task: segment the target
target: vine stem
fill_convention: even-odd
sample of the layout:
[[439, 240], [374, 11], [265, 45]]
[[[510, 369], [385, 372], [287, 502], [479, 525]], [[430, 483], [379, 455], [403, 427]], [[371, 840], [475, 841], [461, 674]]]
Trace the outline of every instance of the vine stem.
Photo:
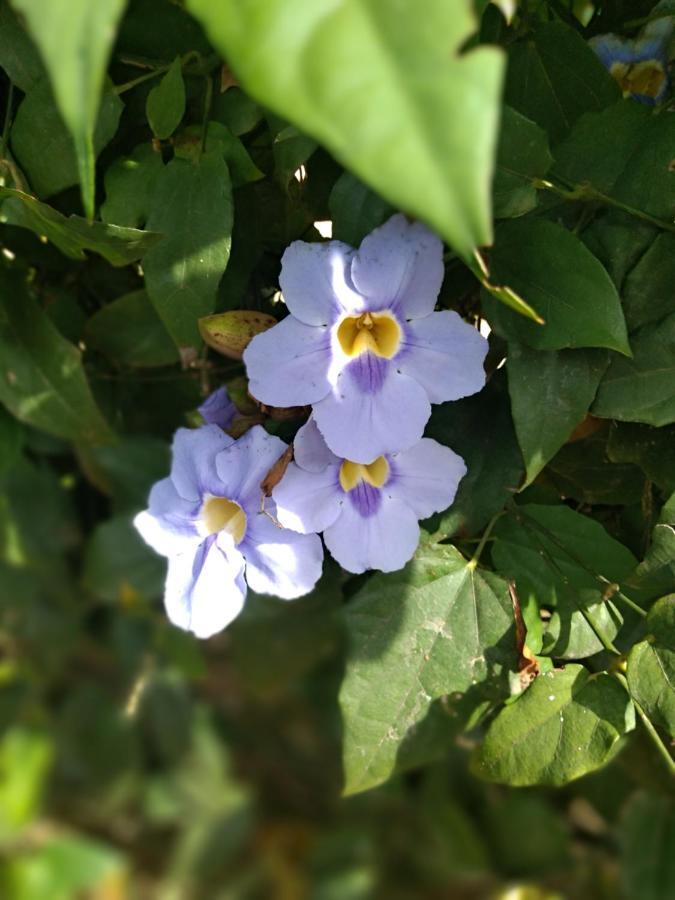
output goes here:
[[661, 738], [653, 724], [640, 704], [630, 693], [627, 680], [621, 672], [615, 671], [612, 674], [622, 685], [630, 697], [646, 730], [659, 753], [665, 762], [672, 777], [675, 777], [675, 760]]
[[489, 522], [481, 538], [477, 548], [472, 558], [468, 563], [468, 567], [473, 570], [477, 567], [481, 555], [494, 527], [496, 523], [505, 513], [504, 511], [500, 511]]

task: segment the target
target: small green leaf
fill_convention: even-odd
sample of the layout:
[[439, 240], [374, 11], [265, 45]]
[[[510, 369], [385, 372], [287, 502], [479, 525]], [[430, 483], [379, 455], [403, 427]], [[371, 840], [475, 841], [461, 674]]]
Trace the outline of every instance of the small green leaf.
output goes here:
[[626, 675], [631, 695], [641, 706], [653, 724], [664, 729], [670, 738], [675, 738], [675, 594], [661, 598], [651, 609], [646, 620], [647, 639], [633, 646], [628, 657]]
[[344, 726], [345, 793], [357, 793], [385, 781], [396, 769], [397, 753], [408, 735], [424, 718], [433, 700], [448, 693], [472, 691], [483, 699], [508, 694], [507, 670], [517, 663], [511, 604], [506, 584], [491, 573], [473, 568], [452, 546], [421, 546], [414, 560], [403, 570], [394, 574], [373, 576], [346, 610], [346, 623], [349, 642], [345, 677], [339, 694]]
[[84, 335], [87, 345], [103, 353], [120, 366], [149, 367], [167, 365], [178, 362], [178, 354], [175, 346], [148, 297], [146, 291], [134, 291], [116, 299], [99, 310], [87, 322]]
[[85, 259], [85, 250], [98, 253], [114, 266], [124, 266], [141, 258], [145, 253], [162, 239], [162, 235], [146, 231], [106, 224], [98, 221], [90, 222], [81, 217], [73, 215], [68, 217], [30, 195], [20, 191], [0, 186], [0, 200], [4, 197], [8, 200], [0, 210], [0, 220], [29, 229], [39, 236], [47, 237], [65, 254], [74, 259]]
[[80, 352], [60, 335], [52, 323], [28, 293], [19, 275], [0, 272], [0, 357], [2, 364], [0, 375], [0, 400], [20, 420], [58, 436], [87, 443], [104, 443], [114, 438], [91, 394], [82, 365]]
[[154, 600], [162, 595], [166, 572], [166, 563], [145, 544], [127, 516], [117, 516], [109, 519], [99, 524], [90, 536], [84, 552], [82, 576], [83, 586], [88, 591], [112, 604], [127, 604], [140, 598]]
[[599, 768], [616, 754], [618, 740], [634, 726], [634, 711], [629, 697], [617, 680], [605, 673], [592, 675], [581, 665], [571, 664], [560, 670], [554, 670], [538, 677], [522, 695], [503, 709], [492, 723], [482, 744], [473, 758], [472, 771], [484, 779], [513, 786], [538, 785], [559, 786]]
[[[55, 103], [51, 87], [47, 79], [43, 78], [25, 96], [18, 108], [11, 132], [12, 149], [22, 170], [26, 175], [34, 192], [41, 198], [45, 199], [79, 182], [78, 162], [72, 137], [65, 126]], [[122, 102], [112, 89], [106, 88], [103, 92], [93, 140], [93, 148], [95, 157], [108, 144], [116, 132], [123, 107]]]
[[601, 382], [592, 412], [601, 417], [660, 426], [675, 422], [675, 312], [658, 323], [647, 325], [630, 337], [634, 358], [614, 357]]
[[553, 159], [550, 153], [547, 136], [544, 130], [524, 116], [505, 105], [502, 114], [502, 120], [497, 155], [497, 164], [493, 189], [493, 211], [495, 218], [508, 218], [522, 216], [537, 206], [537, 191], [533, 184], [533, 179], [543, 177], [551, 166]]
[[609, 363], [608, 353], [600, 350], [537, 351], [515, 343], [509, 343], [507, 369], [514, 425], [526, 467], [526, 478], [523, 486], [530, 484], [547, 463], [567, 440], [574, 429], [585, 417], [594, 398], [602, 375]]
[[667, 790], [659, 793], [636, 792], [630, 799], [619, 823], [618, 835], [621, 852], [620, 859], [622, 896], [642, 900], [660, 900], [675, 895], [675, 856], [672, 851], [675, 844], [675, 802]]
[[329, 197], [329, 208], [333, 226], [332, 235], [334, 239], [342, 241], [354, 247], [358, 247], [365, 236], [385, 221], [394, 211], [390, 204], [374, 192], [370, 188], [349, 172], [345, 172], [336, 180]]
[[12, 82], [22, 91], [26, 94], [44, 76], [45, 72], [36, 49], [9, 4], [8, 0], [0, 0], [0, 66], [6, 73]]
[[668, 593], [675, 593], [675, 493], [662, 508], [658, 523], [653, 528], [651, 543], [644, 558], [628, 581], [627, 585], [645, 593], [653, 599]]
[[179, 125], [184, 115], [186, 102], [185, 85], [183, 79], [181, 57], [177, 56], [169, 69], [156, 86], [152, 88], [148, 95], [146, 103], [146, 114], [151, 128], [156, 137], [163, 140], [169, 138]]
[[307, 161], [317, 148], [317, 142], [303, 133], [293, 126], [287, 126], [276, 134], [272, 146], [275, 164], [275, 175], [282, 187], [286, 189], [296, 170]]
[[37, 45], [50, 76], [56, 100], [63, 119], [74, 140], [84, 207], [87, 218], [94, 218], [94, 133], [108, 59], [126, 0], [96, 0], [95, 4], [87, 0], [13, 0], [14, 7], [25, 16], [29, 33]]
[[199, 331], [205, 343], [220, 354], [230, 358], [240, 360], [246, 348], [254, 336], [263, 332], [277, 324], [277, 320], [273, 316], [253, 310], [234, 310], [199, 319]]
[[16, 836], [22, 827], [33, 820], [41, 803], [46, 779], [53, 760], [53, 746], [46, 734], [15, 725], [4, 732], [0, 745], [0, 770], [4, 774], [0, 783], [0, 838], [3, 842]]
[[[545, 325], [537, 325], [517, 316], [484, 293], [484, 307], [495, 330], [509, 338], [540, 350], [586, 347], [606, 347], [630, 355], [626, 328], [617, 291], [605, 269], [576, 236], [560, 225], [539, 219], [527, 218], [504, 223], [498, 229], [496, 244], [490, 258], [491, 280], [511, 287], [544, 318]], [[591, 294], [594, 302], [589, 304]]]
[[[233, 189], [264, 178], [264, 173], [255, 165], [242, 141], [237, 137], [224, 125], [216, 121], [210, 121], [208, 125], [206, 144], [204, 152], [216, 154], [222, 157], [228, 165]], [[176, 156], [198, 164], [202, 154], [203, 130], [202, 126], [190, 126], [181, 130], [174, 140], [174, 149]]]
[[217, 48], [225, 55], [250, 95], [323, 144], [355, 174], [393, 204], [425, 219], [467, 260], [477, 245], [490, 244], [489, 185], [492, 174], [503, 63], [501, 50], [483, 45], [464, 54], [459, 51], [475, 27], [469, 0], [449, 5], [443, 0], [426, 2], [423, 16], [413, 5], [400, 5], [394, 16], [385, 0], [343, 0], [329, 4], [309, 4], [301, 0], [225, 0], [217, 5], [208, 0], [189, 0], [188, 9], [202, 22]]
[[198, 319], [213, 312], [218, 283], [229, 261], [233, 215], [230, 179], [227, 165], [216, 153], [204, 154], [196, 165], [176, 157], [164, 168], [158, 178], [147, 227], [165, 234], [165, 239], [144, 258], [144, 270], [148, 294], [177, 347], [197, 346], [200, 342]]
[[587, 43], [575, 30], [560, 22], [555, 22], [541, 26], [529, 40], [514, 42], [511, 47], [505, 91], [505, 102], [545, 129], [553, 142], [558, 142], [567, 134], [576, 120], [585, 112], [604, 108], [619, 97], [618, 87]]
[[163, 168], [161, 153], [155, 152], [150, 143], [137, 146], [129, 157], [119, 157], [107, 170], [104, 178], [106, 198], [100, 209], [101, 218], [105, 223], [137, 228], [143, 226], [147, 220], [151, 207], [157, 180]]
[[627, 276], [622, 292], [623, 307], [628, 327], [631, 331], [658, 321], [673, 311], [673, 302], [672, 291], [675, 284], [675, 233], [660, 233]]

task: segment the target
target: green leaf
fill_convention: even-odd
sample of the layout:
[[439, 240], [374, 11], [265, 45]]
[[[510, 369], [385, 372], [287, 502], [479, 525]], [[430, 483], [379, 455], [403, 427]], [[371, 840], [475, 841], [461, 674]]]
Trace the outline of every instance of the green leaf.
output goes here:
[[223, 124], [236, 136], [240, 136], [253, 130], [262, 117], [262, 111], [259, 105], [238, 87], [232, 86], [223, 93], [219, 93], [213, 99], [211, 111], [212, 118]]
[[413, 562], [400, 572], [372, 577], [347, 608], [346, 623], [349, 643], [345, 676], [340, 692], [344, 729], [345, 792], [350, 795], [384, 782], [396, 770], [397, 753], [409, 733], [422, 721], [434, 699], [449, 693], [470, 691], [475, 695], [498, 697], [508, 693], [507, 669], [517, 664], [511, 604], [506, 584], [491, 573], [475, 569], [452, 546], [421, 546]]
[[165, 234], [165, 239], [144, 258], [144, 272], [148, 294], [167, 330], [178, 347], [198, 346], [201, 341], [196, 320], [213, 312], [215, 306], [218, 283], [227, 265], [230, 252], [233, 211], [229, 173], [226, 163], [215, 154], [205, 154], [195, 165], [177, 157], [164, 168], [158, 178], [147, 227]]
[[0, 271], [0, 357], [4, 361], [0, 380], [0, 400], [20, 420], [58, 436], [87, 443], [102, 443], [113, 439], [113, 435], [92, 397], [82, 365], [80, 352], [60, 335], [53, 324], [28, 293], [19, 275]]
[[345, 172], [336, 180], [329, 197], [329, 210], [333, 224], [332, 239], [343, 241], [351, 246], [358, 247], [365, 236], [386, 220], [394, 211], [389, 203], [374, 192], [365, 184], [349, 172]]
[[113, 604], [128, 604], [138, 601], [139, 597], [154, 600], [162, 595], [166, 572], [165, 562], [144, 543], [127, 516], [118, 516], [100, 523], [93, 532], [86, 545], [83, 562], [82, 580], [85, 589]]
[[307, 161], [317, 148], [317, 142], [291, 125], [284, 128], [275, 135], [272, 147], [275, 165], [275, 175], [282, 187], [286, 189], [296, 170]]
[[39, 236], [47, 237], [65, 254], [74, 259], [85, 259], [85, 250], [98, 253], [114, 266], [124, 266], [139, 259], [162, 239], [161, 234], [97, 222], [90, 222], [76, 215], [66, 216], [32, 196], [20, 191], [0, 186], [0, 199], [7, 198], [0, 211], [0, 220], [29, 229]]
[[492, 558], [497, 571], [502, 575], [515, 581], [522, 605], [533, 604], [551, 611], [551, 618], [543, 639], [542, 654], [562, 658], [582, 658], [600, 651], [604, 647], [596, 634], [596, 628], [613, 641], [623, 621], [613, 603], [603, 597], [607, 584], [624, 582], [638, 562], [629, 550], [609, 535], [599, 523], [564, 506], [551, 506], [528, 504], [516, 509], [513, 514], [500, 519], [493, 532]]
[[[78, 183], [79, 176], [78, 163], [71, 135], [66, 128], [55, 104], [50, 84], [45, 78], [37, 83], [25, 96], [18, 108], [11, 132], [12, 149], [22, 170], [26, 175], [34, 192], [44, 199]], [[122, 100], [108, 87], [103, 93], [93, 139], [93, 152], [96, 157], [116, 133], [123, 106]]]
[[517, 443], [506, 393], [505, 380], [497, 374], [479, 394], [456, 402], [442, 404], [434, 407], [427, 431], [429, 436], [450, 447], [464, 459], [469, 471], [462, 480], [452, 506], [438, 518], [434, 517], [432, 530], [438, 530], [449, 536], [458, 532], [463, 536], [477, 534], [517, 490], [523, 475], [522, 457]]
[[118, 365], [134, 367], [148, 367], [168, 365], [179, 361], [176, 348], [148, 297], [146, 292], [141, 290], [126, 294], [103, 307], [88, 320], [85, 329], [85, 340], [88, 346], [103, 353]]
[[581, 665], [571, 664], [560, 670], [554, 670], [538, 677], [522, 695], [503, 709], [492, 723], [482, 744], [473, 758], [472, 772], [485, 780], [517, 786], [534, 785], [548, 785], [559, 786], [599, 768], [615, 754], [619, 738], [634, 727], [634, 711], [629, 697], [617, 680], [605, 673], [591, 674]]
[[675, 841], [675, 803], [667, 791], [658, 794], [639, 791], [632, 796], [623, 814], [619, 827], [621, 878], [622, 893], [624, 897], [642, 900], [662, 900], [675, 894], [675, 856], [672, 851]]
[[667, 494], [675, 492], [675, 425], [659, 428], [633, 423], [613, 423], [611, 427], [608, 448], [609, 458], [616, 463], [631, 463], [640, 467], [648, 478]]
[[647, 594], [653, 598], [662, 596], [667, 593], [675, 593], [675, 493], [664, 506], [661, 512], [658, 522], [653, 529], [651, 542], [644, 559], [627, 582], [629, 586]]
[[[264, 177], [264, 173], [255, 165], [242, 141], [237, 137], [224, 125], [216, 121], [210, 121], [208, 125], [205, 152], [220, 155], [228, 165], [233, 188], [237, 188], [245, 184], [256, 181]], [[198, 164], [202, 154], [203, 126], [190, 126], [181, 130], [174, 140], [175, 155]]]
[[537, 204], [537, 192], [532, 179], [543, 177], [551, 166], [553, 160], [549, 150], [548, 138], [544, 130], [524, 116], [505, 105], [503, 110], [497, 157], [496, 171], [493, 186], [493, 213], [496, 218], [509, 218], [523, 215], [535, 208]]
[[4, 733], [0, 742], [0, 770], [4, 774], [0, 783], [0, 838], [3, 842], [13, 837], [36, 816], [41, 801], [46, 779], [53, 760], [53, 746], [45, 734], [16, 725]]
[[647, 325], [630, 337], [634, 358], [614, 357], [601, 382], [592, 412], [597, 416], [660, 426], [675, 422], [675, 312], [658, 323]]
[[629, 330], [634, 330], [644, 325], [656, 322], [672, 312], [674, 306], [672, 293], [675, 282], [675, 235], [671, 233], [660, 233], [627, 277], [622, 294], [623, 307]]
[[609, 363], [608, 353], [597, 350], [538, 351], [511, 342], [508, 350], [507, 369], [514, 425], [526, 468], [526, 478], [523, 486], [530, 484], [547, 463], [567, 440], [574, 429], [585, 417], [594, 398], [602, 375]]
[[[545, 325], [538, 325], [512, 313], [484, 292], [483, 305], [495, 330], [509, 338], [540, 350], [587, 347], [606, 347], [629, 355], [630, 349], [618, 294], [606, 271], [575, 235], [563, 227], [550, 221], [528, 218], [501, 224], [498, 230], [496, 244], [491, 254], [491, 279], [516, 290], [545, 320]], [[589, 304], [589, 296], [593, 296], [593, 303]]]
[[167, 476], [170, 466], [170, 454], [168, 445], [159, 438], [142, 435], [124, 436], [113, 445], [78, 448], [78, 459], [87, 476], [101, 492], [111, 497], [113, 509], [116, 514], [136, 512], [146, 506], [149, 492], [154, 482]]
[[0, 0], [0, 66], [6, 73], [12, 82], [25, 93], [31, 90], [44, 75], [44, 69], [36, 49], [9, 4], [8, 0]]
[[0, 478], [12, 468], [19, 458], [23, 439], [23, 431], [20, 424], [0, 405]]
[[146, 103], [146, 114], [151, 128], [156, 137], [163, 140], [169, 138], [179, 125], [185, 113], [186, 99], [185, 86], [182, 73], [182, 64], [180, 56], [177, 56], [169, 69], [156, 86], [152, 88], [148, 95]]
[[98, 0], [94, 3], [84, 0], [13, 0], [15, 8], [25, 16], [28, 31], [37, 45], [49, 74], [60, 113], [74, 140], [84, 207], [87, 218], [94, 218], [94, 133], [106, 69], [118, 22], [126, 4], [125, 0]]
[[100, 209], [101, 218], [105, 223], [137, 228], [145, 224], [150, 211], [157, 181], [163, 167], [161, 154], [155, 151], [150, 143], [137, 146], [129, 157], [119, 157], [106, 171], [104, 181], [105, 185], [106, 199]]
[[556, 22], [539, 27], [530, 40], [514, 42], [511, 48], [505, 90], [505, 102], [545, 129], [553, 142], [558, 142], [566, 135], [579, 116], [590, 110], [599, 110], [612, 103], [619, 97], [619, 89], [593, 51], [577, 32], [560, 22]]
[[675, 173], [671, 170], [672, 148], [675, 141], [675, 124], [670, 116], [654, 116], [649, 107], [627, 100], [612, 106], [600, 113], [590, 114], [581, 119], [567, 141], [557, 150], [554, 174], [574, 183], [588, 182], [596, 189], [631, 207], [668, 222], [672, 222], [675, 199]]
[[655, 725], [664, 729], [671, 738], [675, 738], [675, 594], [661, 598], [651, 609], [646, 620], [648, 634], [645, 640], [633, 646], [628, 657], [626, 675], [631, 695]]
[[483, 46], [462, 55], [458, 52], [475, 27], [469, 1], [449, 5], [443, 0], [430, 0], [421, 16], [417, 7], [401, 5], [394, 16], [385, 0], [343, 0], [330, 4], [308, 4], [303, 0], [226, 0], [218, 5], [206, 0], [190, 0], [187, 7], [205, 26], [216, 47], [223, 52], [252, 96], [323, 144], [350, 170], [390, 202], [427, 221], [468, 261], [475, 246], [491, 243], [489, 185], [492, 173], [503, 62], [500, 49]]

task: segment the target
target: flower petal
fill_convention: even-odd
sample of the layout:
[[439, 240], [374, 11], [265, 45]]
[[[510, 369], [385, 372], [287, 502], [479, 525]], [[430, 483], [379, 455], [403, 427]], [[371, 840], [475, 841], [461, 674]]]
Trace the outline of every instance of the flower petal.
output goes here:
[[397, 368], [423, 386], [431, 402], [437, 403], [460, 399], [482, 390], [486, 379], [483, 363], [488, 351], [488, 342], [477, 330], [462, 320], [457, 313], [450, 311], [440, 311], [423, 318], [407, 323], [401, 351], [396, 360]]
[[168, 556], [187, 551], [199, 540], [195, 523], [199, 510], [199, 503], [183, 499], [177, 492], [171, 478], [166, 478], [153, 485], [148, 502], [149, 508], [135, 516], [134, 524], [144, 540], [160, 555]]
[[204, 402], [198, 407], [198, 411], [202, 416], [206, 423], [216, 425], [223, 429], [227, 429], [236, 413], [237, 409], [231, 400], [226, 387], [222, 386], [210, 394]]
[[240, 553], [232, 546], [225, 552], [212, 537], [202, 542], [195, 553], [184, 553], [169, 559], [164, 601], [168, 617], [177, 626], [193, 633], [200, 638], [207, 638], [222, 630], [241, 612], [246, 594], [246, 585], [243, 577], [244, 561]]
[[377, 513], [366, 518], [362, 517], [352, 504], [345, 503], [342, 512], [334, 524], [324, 531], [324, 540], [327, 548], [340, 565], [346, 570], [357, 574], [372, 568], [387, 572], [400, 569], [412, 558], [419, 540], [419, 525], [414, 513], [406, 504], [383, 495], [383, 501]]
[[179, 428], [175, 434], [172, 447], [173, 462], [170, 476], [179, 495], [185, 499], [195, 502], [201, 501], [204, 493], [219, 494], [219, 481], [215, 468], [215, 458], [218, 453], [234, 443], [233, 439], [224, 433], [218, 426], [210, 424], [196, 429]]
[[412, 509], [418, 519], [425, 518], [450, 506], [454, 499], [459, 483], [466, 473], [467, 469], [463, 459], [452, 450], [429, 438], [424, 438], [408, 450], [392, 455], [390, 460], [391, 476], [382, 490], [388, 496], [404, 503]]
[[330, 465], [337, 465], [340, 461], [328, 447], [312, 416], [298, 431], [293, 442], [294, 450], [294, 458], [299, 467], [309, 472], [320, 472]]
[[283, 253], [280, 284], [286, 305], [295, 318], [305, 324], [314, 326], [331, 324], [342, 312], [358, 311], [364, 307], [363, 298], [356, 292], [350, 282], [350, 270], [354, 249], [338, 240], [325, 243], [310, 243], [295, 240]]
[[238, 440], [216, 457], [215, 465], [222, 487], [223, 495], [240, 504], [248, 516], [259, 513], [262, 494], [260, 484], [276, 461], [281, 457], [286, 449], [286, 444], [278, 437], [268, 434], [262, 426], [256, 425], [247, 432]]
[[399, 311], [403, 318], [415, 318], [429, 314], [434, 308], [444, 276], [443, 257], [443, 245], [440, 239], [421, 223], [410, 224], [405, 217], [399, 214], [394, 216], [364, 239], [352, 264], [352, 277], [355, 288], [369, 300], [369, 309], [388, 307]]
[[426, 391], [415, 380], [400, 372], [390, 363], [379, 391], [375, 393], [364, 393], [357, 382], [350, 376], [349, 369], [343, 372], [334, 391], [314, 406], [313, 416], [329, 448], [339, 457], [368, 464], [381, 455], [410, 447], [420, 439], [431, 411]]
[[240, 548], [246, 559], [246, 579], [250, 588], [257, 593], [271, 594], [284, 599], [292, 599], [305, 595], [313, 589], [321, 574], [323, 559], [323, 547], [317, 535], [303, 535], [277, 527], [266, 515], [259, 514], [252, 520], [245, 539]]
[[330, 466], [318, 471], [308, 472], [292, 462], [280, 483], [275, 488], [272, 495], [276, 508], [276, 517], [283, 526], [304, 534], [321, 532], [335, 521], [344, 502], [344, 493], [339, 482], [339, 469], [337, 465]]
[[331, 337], [329, 329], [324, 326], [312, 327], [301, 322], [289, 315], [277, 325], [253, 338], [243, 356], [249, 379], [249, 391], [261, 402], [269, 405], [282, 407], [307, 405], [322, 399], [329, 390], [327, 375], [331, 360]]

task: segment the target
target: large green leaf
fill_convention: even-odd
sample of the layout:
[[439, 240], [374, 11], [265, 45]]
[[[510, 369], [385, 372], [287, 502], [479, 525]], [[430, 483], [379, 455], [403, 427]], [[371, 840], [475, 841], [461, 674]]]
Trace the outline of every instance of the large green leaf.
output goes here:
[[628, 275], [622, 293], [622, 299], [624, 311], [629, 330], [633, 330], [657, 321], [674, 311], [675, 304], [673, 297], [673, 286], [675, 282], [675, 234], [665, 232], [658, 235], [651, 245]]
[[365, 236], [376, 227], [382, 224], [394, 211], [390, 204], [374, 192], [370, 188], [349, 172], [344, 172], [336, 181], [329, 198], [329, 208], [333, 225], [332, 235], [334, 239], [343, 241], [357, 248]]
[[603, 645], [589, 621], [609, 639], [615, 638], [622, 621], [619, 612], [603, 595], [608, 583], [622, 583], [634, 569], [637, 561], [629, 550], [609, 535], [599, 523], [564, 506], [526, 504], [500, 520], [493, 533], [492, 559], [499, 574], [514, 579], [522, 605], [533, 604], [551, 611], [551, 618], [543, 639], [542, 653], [561, 658], [583, 658], [601, 650]]
[[155, 309], [150, 302], [146, 291], [135, 291], [118, 298], [100, 309], [86, 322], [85, 339], [88, 345], [106, 355], [119, 365], [137, 367], [150, 367], [170, 364], [178, 361], [178, 353]]
[[562, 785], [600, 767], [615, 754], [620, 737], [634, 727], [634, 711], [629, 697], [619, 682], [605, 672], [592, 675], [582, 666], [573, 663], [562, 670], [554, 670], [539, 676], [525, 692], [501, 711], [490, 727], [473, 760], [473, 772], [486, 780], [517, 786], [534, 785]]
[[157, 180], [163, 168], [161, 153], [157, 152], [149, 142], [136, 147], [128, 157], [118, 157], [106, 171], [104, 179], [106, 198], [100, 209], [101, 219], [106, 223], [130, 227], [141, 227], [147, 220], [151, 207]]
[[590, 110], [599, 110], [616, 100], [620, 94], [618, 88], [593, 51], [577, 32], [560, 22], [556, 22], [540, 27], [529, 40], [514, 42], [509, 53], [509, 63], [505, 91], [506, 102], [533, 121], [545, 128], [554, 142], [561, 140], [580, 116]]
[[631, 463], [640, 467], [650, 481], [654, 482], [664, 493], [669, 494], [675, 491], [675, 424], [658, 428], [640, 424], [639, 423], [612, 423], [609, 431], [608, 456], [611, 461], [617, 463]]
[[66, 255], [75, 259], [86, 259], [84, 250], [98, 253], [114, 266], [124, 266], [137, 260], [162, 239], [161, 234], [97, 222], [90, 222], [76, 215], [66, 216], [32, 196], [21, 191], [0, 186], [0, 199], [7, 198], [0, 211], [0, 221], [27, 228], [39, 236], [48, 238]]
[[508, 218], [523, 215], [537, 206], [537, 192], [532, 180], [545, 176], [553, 161], [549, 150], [548, 137], [541, 127], [506, 105], [502, 112], [501, 128], [498, 147], [495, 178], [493, 186], [493, 210], [495, 218]]
[[592, 409], [593, 413], [601, 417], [661, 426], [675, 422], [675, 312], [658, 323], [647, 325], [631, 337], [633, 359], [615, 356], [601, 381], [595, 403]]
[[147, 227], [165, 234], [165, 239], [144, 258], [144, 270], [148, 294], [167, 330], [178, 347], [198, 346], [201, 342], [197, 325], [197, 319], [214, 312], [218, 283], [229, 261], [233, 215], [230, 178], [227, 165], [217, 153], [204, 154], [195, 164], [175, 157], [158, 176]]
[[600, 350], [537, 351], [515, 343], [510, 343], [508, 353], [507, 367], [513, 419], [526, 468], [525, 485], [529, 484], [566, 441], [574, 429], [584, 418], [594, 398], [602, 375], [609, 363], [608, 354]]
[[[79, 177], [78, 162], [72, 137], [66, 127], [56, 106], [50, 84], [44, 77], [25, 96], [18, 108], [11, 132], [12, 150], [33, 191], [41, 198], [45, 199], [78, 183]], [[110, 87], [103, 91], [93, 139], [93, 151], [96, 157], [116, 133], [123, 106], [122, 101]]]
[[9, 4], [8, 0], [0, 0], [0, 67], [4, 69], [12, 82], [24, 92], [28, 92], [44, 75], [44, 70], [35, 46], [27, 35]]
[[675, 593], [675, 493], [663, 507], [658, 522], [653, 529], [651, 542], [645, 557], [628, 581], [629, 587], [634, 587], [652, 598], [658, 597], [668, 593]]
[[631, 695], [640, 705], [653, 723], [664, 729], [671, 738], [675, 738], [675, 594], [661, 598], [651, 609], [646, 622], [648, 634], [645, 640], [633, 646], [628, 657], [626, 675]]
[[13, 0], [14, 7], [25, 16], [28, 30], [38, 47], [50, 77], [59, 109], [75, 143], [84, 208], [88, 218], [94, 218], [94, 132], [108, 59], [126, 0], [96, 0], [95, 4], [87, 0]]
[[428, 0], [422, 14], [415, 4], [399, 4], [394, 12], [387, 0], [337, 0], [311, 4], [298, 0], [189, 0], [188, 6], [235, 69], [247, 90], [260, 101], [324, 144], [347, 167], [394, 204], [426, 220], [443, 235], [465, 259], [471, 259], [474, 247], [491, 242], [489, 191], [496, 137], [503, 61], [500, 49], [484, 46], [461, 55], [460, 49], [475, 27], [469, 1]]
[[368, 789], [387, 779], [396, 768], [397, 754], [412, 729], [422, 721], [434, 699], [453, 692], [472, 692], [478, 698], [508, 694], [507, 669], [516, 667], [517, 659], [512, 610], [507, 585], [493, 574], [475, 569], [452, 546], [422, 546], [411, 564], [398, 573], [373, 576], [347, 609], [346, 622], [349, 643], [345, 678], [339, 693], [344, 725], [345, 792], [349, 794]]
[[3, 362], [3, 374], [0, 380], [0, 399], [18, 419], [59, 436], [87, 443], [103, 443], [112, 439], [113, 435], [92, 397], [82, 365], [80, 352], [60, 335], [51, 321], [29, 295], [19, 275], [0, 271], [0, 356]]
[[84, 552], [82, 578], [85, 589], [112, 604], [128, 604], [141, 598], [155, 600], [162, 595], [166, 572], [165, 562], [146, 545], [133, 526], [130, 518], [126, 516], [116, 516], [99, 524], [90, 536]]
[[618, 836], [621, 848], [621, 883], [624, 897], [642, 900], [660, 900], [675, 895], [675, 855], [672, 850], [675, 845], [675, 802], [669, 792], [653, 793], [640, 791], [631, 797], [619, 824]]
[[625, 323], [617, 291], [605, 269], [574, 234], [556, 223], [530, 218], [500, 224], [494, 249], [491, 255], [491, 278], [495, 283], [508, 284], [545, 319], [545, 325], [538, 325], [513, 312], [484, 292], [483, 305], [495, 330], [509, 338], [541, 350], [587, 347], [606, 347], [624, 353], [630, 353]]

